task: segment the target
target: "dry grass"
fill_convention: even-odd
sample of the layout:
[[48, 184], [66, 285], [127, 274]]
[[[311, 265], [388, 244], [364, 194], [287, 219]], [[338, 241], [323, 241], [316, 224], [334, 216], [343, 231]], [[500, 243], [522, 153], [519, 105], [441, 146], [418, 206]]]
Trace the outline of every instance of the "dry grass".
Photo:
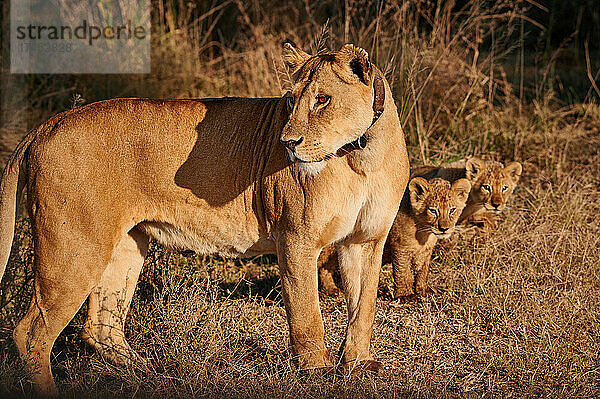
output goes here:
[[[329, 44], [335, 47], [348, 40], [364, 46], [392, 82], [412, 161], [438, 164], [476, 153], [504, 160], [516, 159], [524, 163], [524, 175], [499, 230], [485, 241], [464, 241], [449, 252], [437, 251], [432, 267], [432, 282], [441, 293], [409, 304], [396, 304], [389, 299], [390, 265], [384, 266], [372, 351], [386, 366], [381, 374], [354, 381], [337, 375], [305, 376], [294, 369], [274, 256], [235, 261], [209, 257], [187, 256], [152, 246], [125, 326], [132, 347], [151, 360], [150, 370], [122, 370], [107, 364], [78, 338], [83, 311], [75, 319], [56, 342], [52, 363], [60, 389], [68, 397], [215, 397], [405, 397], [447, 396], [492, 397], [594, 397], [600, 395], [600, 308], [597, 299], [600, 282], [600, 107], [592, 102], [565, 106], [544, 90], [529, 102], [520, 102], [503, 73], [498, 60], [510, 50], [518, 24], [510, 9], [519, 2], [499, 2], [491, 10], [472, 0], [459, 16], [427, 2], [371, 5], [365, 13], [358, 1], [348, 1], [347, 13], [338, 7], [338, 18], [331, 23]], [[184, 14], [185, 2], [165, 0], [155, 15], [159, 33], [153, 36], [153, 73], [147, 76], [49, 76], [15, 77], [9, 82], [23, 92], [4, 103], [0, 141], [3, 160], [28, 128], [69, 105], [74, 90], [90, 101], [116, 96], [191, 97], [230, 95], [263, 96], [281, 94], [290, 83], [279, 57], [281, 41], [287, 36], [307, 48], [316, 43], [325, 7], [337, 7], [333, 2], [305, 3], [272, 0], [269, 12], [257, 2], [229, 2], [225, 7], [206, 3]], [[29, 302], [32, 250], [26, 221], [21, 221], [13, 255], [0, 289], [0, 395], [30, 393], [10, 333]], [[343, 338], [346, 316], [343, 298], [326, 298], [322, 303], [327, 345], [334, 353]], [[489, 40], [494, 22], [494, 52], [479, 50], [482, 42]], [[227, 38], [217, 33], [218, 24], [226, 24]]]

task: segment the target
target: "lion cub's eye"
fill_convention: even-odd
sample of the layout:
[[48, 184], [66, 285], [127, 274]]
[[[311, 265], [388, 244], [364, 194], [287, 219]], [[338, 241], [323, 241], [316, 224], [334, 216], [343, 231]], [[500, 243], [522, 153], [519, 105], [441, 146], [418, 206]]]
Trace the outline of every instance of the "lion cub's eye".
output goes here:
[[502, 189], [503, 192], [506, 192], [508, 190], [508, 186], [503, 186]]
[[486, 192], [491, 192], [491, 189], [489, 185], [486, 184], [481, 186], [483, 190], [488, 191]]
[[428, 208], [428, 213], [429, 211], [432, 215], [437, 216], [438, 214], [438, 210], [435, 208]]
[[452, 215], [456, 212], [456, 208], [452, 208], [449, 210], [449, 214]]
[[320, 106], [328, 104], [330, 101], [331, 97], [327, 95], [319, 95], [316, 97], [317, 103], [316, 101], [316, 105], [320, 105]]

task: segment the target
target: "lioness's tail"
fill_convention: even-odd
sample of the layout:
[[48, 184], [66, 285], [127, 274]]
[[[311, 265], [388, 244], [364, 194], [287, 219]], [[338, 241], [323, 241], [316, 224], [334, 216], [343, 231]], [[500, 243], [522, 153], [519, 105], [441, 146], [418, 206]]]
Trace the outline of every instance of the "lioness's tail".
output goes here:
[[13, 238], [15, 230], [15, 224], [18, 205], [26, 180], [26, 154], [32, 139], [33, 135], [29, 134], [19, 145], [9, 160], [5, 168], [0, 181], [0, 281], [3, 275], [10, 256]]

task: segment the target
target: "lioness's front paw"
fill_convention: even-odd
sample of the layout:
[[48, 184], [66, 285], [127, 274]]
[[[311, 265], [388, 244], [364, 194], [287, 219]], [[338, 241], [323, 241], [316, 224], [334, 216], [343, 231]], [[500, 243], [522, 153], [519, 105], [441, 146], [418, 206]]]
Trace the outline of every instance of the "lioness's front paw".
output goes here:
[[316, 370], [325, 370], [334, 368], [334, 360], [327, 350], [322, 351], [308, 352], [304, 354], [297, 357], [297, 366], [300, 371], [310, 373]]
[[378, 373], [383, 367], [382, 363], [373, 359], [363, 360], [357, 362], [353, 361], [344, 364], [344, 369], [347, 375], [354, 376], [360, 376], [368, 372], [371, 373]]

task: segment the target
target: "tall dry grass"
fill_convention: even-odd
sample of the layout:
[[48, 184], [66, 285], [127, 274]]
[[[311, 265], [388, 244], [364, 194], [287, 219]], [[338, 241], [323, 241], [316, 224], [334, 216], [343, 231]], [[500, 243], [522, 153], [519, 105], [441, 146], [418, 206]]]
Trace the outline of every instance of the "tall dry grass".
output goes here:
[[[280, 58], [281, 41], [288, 38], [314, 53], [323, 44], [322, 27], [329, 16], [327, 46], [335, 48], [348, 41], [364, 47], [392, 84], [412, 162], [439, 164], [473, 154], [484, 154], [500, 160], [520, 160], [525, 172], [499, 230], [486, 241], [462, 242], [452, 252], [437, 251], [432, 267], [432, 282], [441, 292], [429, 298], [398, 306], [389, 298], [390, 269], [384, 266], [373, 343], [374, 354], [387, 366], [380, 375], [352, 381], [336, 375], [302, 376], [293, 367], [274, 256], [237, 260], [185, 255], [152, 245], [125, 327], [132, 347], [151, 360], [149, 370], [123, 370], [107, 364], [78, 338], [83, 316], [79, 314], [57, 341], [52, 361], [60, 389], [69, 397], [168, 397], [230, 396], [235, 397], [516, 396], [591, 397], [600, 394], [600, 310], [595, 299], [600, 285], [599, 225], [600, 181], [600, 107], [592, 100], [567, 106], [558, 96], [552, 71], [561, 53], [549, 51], [538, 86], [531, 87], [507, 76], [506, 64], [517, 60], [516, 71], [525, 70], [519, 51], [526, 39], [520, 29], [537, 3], [519, 0], [449, 2], [288, 1], [202, 1], [158, 0], [153, 2], [152, 74], [128, 76], [3, 76], [0, 150], [3, 161], [29, 127], [70, 106], [76, 92], [89, 102], [116, 96], [142, 96], [178, 98], [220, 96], [277, 96], [288, 90], [290, 78]], [[32, 247], [27, 222], [21, 221], [10, 264], [0, 287], [0, 393], [18, 395], [30, 392], [9, 333], [27, 307], [31, 281]], [[327, 346], [334, 352], [342, 341], [346, 319], [343, 299], [331, 298], [322, 300]]]

